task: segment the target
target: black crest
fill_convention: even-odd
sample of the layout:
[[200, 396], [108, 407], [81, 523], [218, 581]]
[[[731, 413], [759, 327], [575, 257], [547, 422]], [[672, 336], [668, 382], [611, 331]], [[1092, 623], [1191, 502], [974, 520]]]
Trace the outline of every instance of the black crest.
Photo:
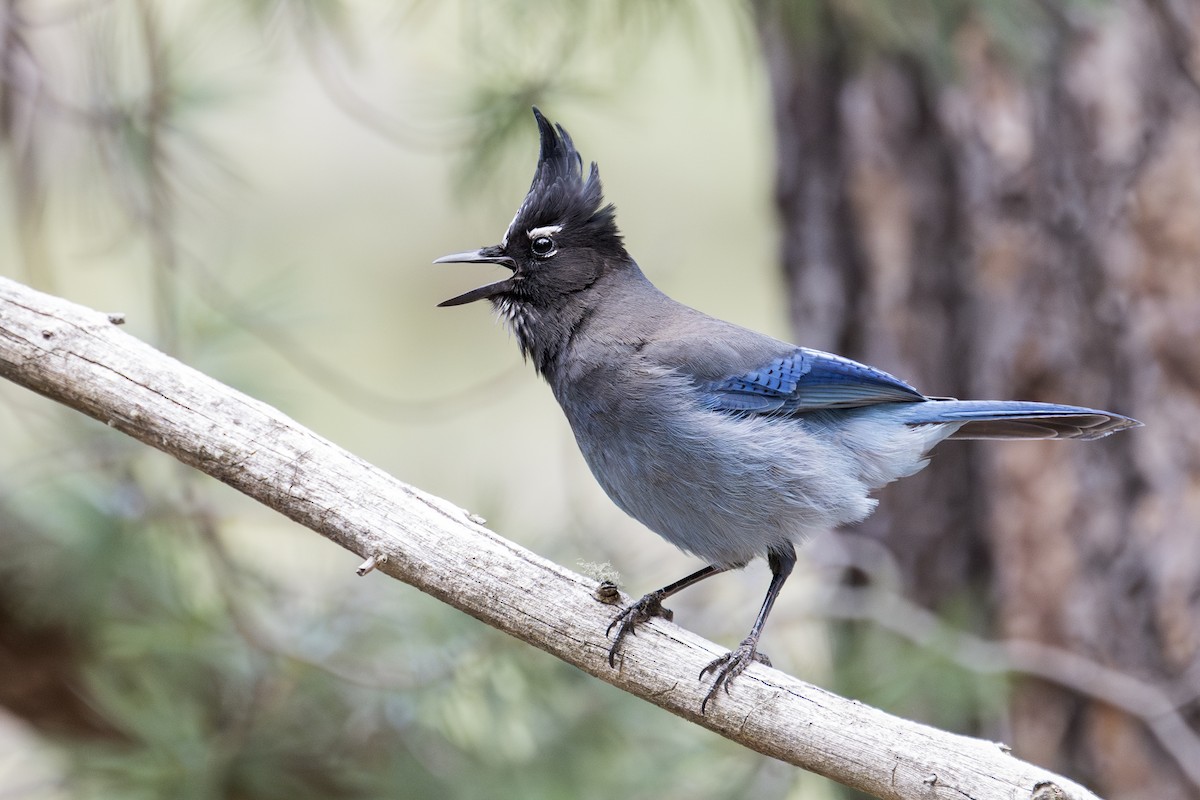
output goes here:
[[615, 223], [615, 206], [605, 204], [597, 165], [592, 161], [586, 181], [583, 176], [583, 161], [566, 130], [560, 125], [552, 124], [535, 106], [532, 110], [540, 129], [540, 156], [531, 186], [506, 235], [505, 241], [532, 228], [549, 225], [562, 225], [572, 238], [583, 237], [596, 248], [621, 247], [621, 237]]

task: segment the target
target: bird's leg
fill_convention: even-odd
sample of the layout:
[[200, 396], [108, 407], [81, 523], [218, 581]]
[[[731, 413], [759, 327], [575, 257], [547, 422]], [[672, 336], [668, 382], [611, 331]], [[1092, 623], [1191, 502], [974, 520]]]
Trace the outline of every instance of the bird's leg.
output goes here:
[[733, 650], [709, 663], [700, 673], [700, 680], [711, 672], [715, 674], [714, 681], [701, 704], [701, 712], [704, 713], [708, 702], [714, 699], [722, 687], [728, 695], [730, 683], [742, 673], [755, 660], [771, 664], [757, 650], [758, 642], [767, 618], [780, 591], [795, 565], [796, 559], [794, 548], [789, 545], [786, 551], [771, 551], [768, 556], [768, 562], [773, 575], [760, 611], [747, 637]]
[[609, 652], [609, 662], [612, 667], [616, 668], [616, 658], [622, 643], [627, 635], [636, 633], [636, 626], [656, 616], [671, 620], [673, 616], [672, 612], [661, 605], [663, 600], [704, 579], [727, 570], [724, 566], [709, 565], [673, 583], [646, 595], [620, 612], [607, 629], [606, 636], [611, 635], [613, 629], [617, 627], [617, 633]]

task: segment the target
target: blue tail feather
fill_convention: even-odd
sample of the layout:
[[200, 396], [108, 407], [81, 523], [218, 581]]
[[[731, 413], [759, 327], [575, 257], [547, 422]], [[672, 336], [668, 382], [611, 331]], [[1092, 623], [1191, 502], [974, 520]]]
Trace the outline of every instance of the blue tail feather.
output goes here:
[[932, 399], [902, 407], [906, 424], [915, 425], [962, 423], [949, 439], [1098, 439], [1120, 430], [1141, 425], [1137, 420], [1107, 411], [1059, 404], [1018, 401], [962, 401], [950, 399]]

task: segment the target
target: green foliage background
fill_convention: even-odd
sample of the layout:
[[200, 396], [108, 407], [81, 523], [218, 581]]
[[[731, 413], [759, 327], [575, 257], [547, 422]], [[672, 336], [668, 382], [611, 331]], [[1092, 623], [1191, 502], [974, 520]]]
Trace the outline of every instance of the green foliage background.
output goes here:
[[[630, 216], [632, 243], [652, 242], [666, 280], [711, 273], [692, 259], [705, 243], [678, 244], [730, 211], [736, 249], [762, 285], [732, 303], [770, 315], [766, 135], [759, 76], [734, 34], [742, 24], [728, 7], [716, 17], [651, 4], [234, 2], [9, 3], [14, 40], [5, 51], [2, 273], [86, 304], [126, 313], [129, 330], [291, 415], [409, 481], [487, 515], [496, 529], [562, 561], [614, 559], [638, 585], [663, 580], [686, 561], [610, 509], [585, 475], [549, 399], [483, 309], [438, 313], [434, 304], [484, 275], [428, 264], [435, 256], [498, 238], [527, 184], [536, 151], [531, 103], [571, 125], [586, 155], [603, 161], [612, 196]], [[97, 424], [8, 385], [0, 386], [0, 601], [14, 671], [38, 649], [50, 679], [84, 701], [76, 709], [55, 709], [56, 696], [29, 695], [33, 714], [6, 714], [0, 730], [0, 793], [7, 797], [159, 798], [740, 796], [747, 784], [781, 797], [796, 783], [793, 774], [628, 697], [383, 577], [356, 578], [354, 557]], [[701, 212], [665, 211], [681, 191], [706, 198]], [[638, 560], [616, 558], [628, 546], [648, 552]]]
[[[537, 151], [531, 103], [568, 126], [585, 157], [598, 160], [632, 252], [660, 287], [708, 312], [787, 337], [774, 257], [769, 96], [746, 6], [731, 2], [341, 2], [337, 0], [7, 1], [0, 90], [0, 272], [91, 306], [127, 314], [129, 331], [270, 404], [407, 481], [483, 514], [497, 531], [563, 563], [612, 562], [632, 592], [664, 584], [696, 566], [616, 511], [593, 483], [552, 400], [482, 308], [435, 310], [435, 303], [485, 279], [487, 269], [429, 266], [435, 256], [497, 241], [527, 185]], [[766, 760], [626, 696], [388, 579], [354, 576], [355, 558], [167, 458], [11, 385], [0, 385], [0, 650], [10, 681], [31, 663], [74, 701], [28, 691], [0, 717], [0, 796], [28, 798], [613, 797], [809, 797], [830, 791], [824, 781]], [[950, 724], [996, 706], [1004, 687], [969, 682], [949, 664], [885, 637], [849, 643], [862, 654], [839, 688]], [[1013, 3], [904, 3], [793, 3], [799, 33], [815, 13], [833, 13], [870, 48], [938, 51], [954, 21], [977, 7], [1003, 31]], [[812, 609], [812, 575], [792, 581], [765, 643], [777, 665], [827, 683], [829, 642]], [[766, 576], [757, 565], [674, 605], [679, 621], [721, 641], [737, 641], [754, 614]], [[912, 666], [885, 682], [879, 664]]]

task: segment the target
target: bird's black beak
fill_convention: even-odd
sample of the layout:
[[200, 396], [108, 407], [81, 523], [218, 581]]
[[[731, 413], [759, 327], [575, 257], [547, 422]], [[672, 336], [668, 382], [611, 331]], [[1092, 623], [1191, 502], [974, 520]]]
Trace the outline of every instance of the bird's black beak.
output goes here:
[[[489, 246], [478, 250], [452, 254], [438, 258], [432, 263], [493, 263], [500, 264], [515, 271], [515, 263], [512, 258], [505, 254], [501, 246]], [[482, 286], [455, 297], [439, 303], [439, 307], [456, 306], [495, 296], [509, 291], [513, 286], [513, 279], [509, 278], [498, 282]]]

